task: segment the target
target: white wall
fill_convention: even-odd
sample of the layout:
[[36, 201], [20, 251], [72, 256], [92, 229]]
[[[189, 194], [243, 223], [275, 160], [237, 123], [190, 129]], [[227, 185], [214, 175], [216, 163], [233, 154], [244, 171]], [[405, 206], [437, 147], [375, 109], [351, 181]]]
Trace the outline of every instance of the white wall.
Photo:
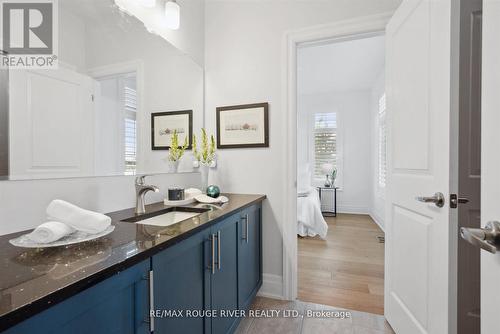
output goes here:
[[[302, 95], [298, 97], [298, 120], [312, 119], [317, 112], [337, 112], [337, 134], [338, 142], [337, 147], [339, 154], [338, 165], [339, 189], [337, 193], [338, 197], [337, 203], [339, 212], [346, 213], [369, 213], [371, 204], [371, 140], [370, 117], [371, 109], [370, 105], [371, 99], [371, 92], [366, 90], [341, 93], [326, 93]], [[298, 142], [304, 142], [312, 137], [313, 126], [312, 122], [300, 121]], [[312, 157], [309, 151], [314, 149], [312, 141], [307, 146], [298, 146], [298, 165], [305, 160], [313, 166], [314, 161], [309, 161], [308, 156]], [[323, 177], [314, 184], [319, 185], [325, 182]]]
[[379, 119], [378, 115], [379, 111], [379, 99], [385, 91], [385, 70], [382, 70], [377, 79], [371, 91], [370, 98], [370, 109], [371, 159], [371, 180], [372, 180], [370, 189], [371, 197], [371, 206], [370, 213], [372, 217], [379, 225], [384, 230], [385, 216], [385, 196], [384, 189], [380, 189], [378, 185], [378, 159], [379, 149], [378, 145], [379, 133], [378, 123]]
[[215, 133], [215, 110], [216, 106], [266, 101], [270, 103], [270, 147], [261, 149], [219, 150], [219, 165], [216, 172], [212, 174], [213, 181], [221, 185], [224, 191], [255, 193], [265, 193], [268, 197], [263, 209], [264, 217], [263, 235], [264, 261], [264, 273], [269, 277], [282, 277], [282, 225], [296, 222], [283, 222], [284, 200], [285, 144], [284, 131], [284, 116], [286, 111], [282, 109], [281, 103], [283, 89], [281, 79], [284, 61], [282, 49], [284, 35], [286, 31], [367, 15], [392, 11], [399, 5], [400, 0], [332, 0], [323, 1], [207, 1], [206, 6], [205, 64], [206, 68], [206, 120], [208, 129]]

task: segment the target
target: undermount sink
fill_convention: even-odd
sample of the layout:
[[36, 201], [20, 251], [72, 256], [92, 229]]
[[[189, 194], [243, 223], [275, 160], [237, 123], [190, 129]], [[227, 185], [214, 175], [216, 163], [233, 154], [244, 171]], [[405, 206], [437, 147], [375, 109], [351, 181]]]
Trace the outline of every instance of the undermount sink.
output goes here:
[[144, 214], [139, 216], [136, 216], [122, 220], [124, 222], [128, 222], [156, 226], [166, 227], [197, 216], [209, 210], [209, 209], [200, 208], [182, 207], [170, 207], [156, 212]]

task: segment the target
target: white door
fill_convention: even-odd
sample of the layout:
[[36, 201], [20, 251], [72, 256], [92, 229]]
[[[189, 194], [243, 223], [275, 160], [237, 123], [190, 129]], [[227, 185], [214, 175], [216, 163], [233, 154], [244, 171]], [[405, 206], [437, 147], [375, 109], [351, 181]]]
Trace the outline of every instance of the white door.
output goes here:
[[60, 68], [56, 70], [11, 70], [9, 84], [10, 124], [9, 128], [10, 162], [10, 175], [18, 178], [61, 176], [70, 176], [93, 175], [93, 140], [94, 136], [92, 95], [93, 91], [93, 81], [90, 77], [65, 68]]
[[[449, 304], [450, 294], [448, 290], [450, 277], [450, 246], [457, 235], [450, 230], [450, 214], [448, 202], [450, 187], [450, 104], [451, 94], [450, 75], [451, 7], [455, 0], [405, 0], [395, 13], [387, 27], [387, 76], [388, 168], [386, 246], [385, 316], [397, 334], [423, 333], [444, 334], [449, 332], [449, 317], [453, 311]], [[440, 207], [435, 203], [426, 203], [415, 200], [420, 196], [432, 196], [437, 192], [442, 193], [445, 200], [444, 206]]]
[[[500, 0], [483, 0], [483, 32], [482, 91], [482, 146], [481, 153], [482, 157], [481, 196], [481, 219], [483, 227], [488, 221], [500, 221], [500, 137], [499, 133], [500, 121], [500, 43], [499, 39], [500, 23]], [[492, 254], [482, 250], [481, 255], [481, 334], [492, 334], [500, 332], [499, 324], [500, 298], [499, 286], [500, 278], [500, 254]]]

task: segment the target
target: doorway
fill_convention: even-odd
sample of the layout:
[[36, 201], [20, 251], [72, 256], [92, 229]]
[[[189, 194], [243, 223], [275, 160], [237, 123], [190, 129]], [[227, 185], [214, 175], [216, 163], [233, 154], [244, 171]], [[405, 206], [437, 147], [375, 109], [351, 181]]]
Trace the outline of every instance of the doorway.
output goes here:
[[128, 175], [143, 173], [144, 161], [143, 150], [137, 149], [144, 146], [147, 136], [150, 132], [144, 128], [149, 124], [141, 111], [144, 110], [144, 69], [141, 61], [130, 61], [89, 69], [89, 75], [95, 80], [95, 87], [94, 102], [96, 115], [95, 120], [96, 128], [106, 129], [113, 128], [113, 130], [95, 133], [97, 137], [102, 137], [96, 143], [107, 142], [103, 147], [96, 147], [95, 152], [101, 156], [101, 164], [94, 166], [103, 175], [114, 174], [118, 173]]
[[298, 291], [297, 262], [297, 182], [297, 145], [298, 141], [297, 130], [297, 48], [307, 43], [338, 42], [383, 34], [392, 14], [385, 13], [378, 15], [358, 18], [288, 33], [285, 37], [283, 45], [283, 52], [285, 68], [283, 72], [284, 95], [283, 106], [287, 110], [284, 130], [287, 146], [284, 159], [285, 199], [284, 212], [285, 220], [294, 224], [285, 224], [283, 228], [284, 239], [283, 244], [283, 297], [291, 301], [297, 298]]
[[97, 83], [95, 98], [95, 119], [96, 143], [99, 144], [95, 147], [96, 163], [96, 171], [101, 175], [111, 175], [116, 174], [135, 175], [137, 170], [137, 114], [138, 110], [137, 83], [137, 74], [134, 72], [130, 72], [103, 77], [96, 79]]
[[327, 41], [299, 44], [297, 51], [297, 200], [298, 267], [298, 300], [382, 315], [384, 311], [384, 222], [386, 158], [385, 113], [385, 37], [381, 35], [357, 36], [339, 41]]

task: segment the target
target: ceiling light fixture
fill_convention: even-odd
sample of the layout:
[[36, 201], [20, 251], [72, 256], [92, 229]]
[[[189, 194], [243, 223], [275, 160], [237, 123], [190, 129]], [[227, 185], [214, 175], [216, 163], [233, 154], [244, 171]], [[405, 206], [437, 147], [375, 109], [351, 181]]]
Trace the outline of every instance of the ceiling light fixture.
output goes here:
[[176, 30], [179, 29], [180, 23], [180, 7], [177, 3], [176, 0], [168, 0], [165, 5], [165, 14], [166, 26], [170, 29]]

